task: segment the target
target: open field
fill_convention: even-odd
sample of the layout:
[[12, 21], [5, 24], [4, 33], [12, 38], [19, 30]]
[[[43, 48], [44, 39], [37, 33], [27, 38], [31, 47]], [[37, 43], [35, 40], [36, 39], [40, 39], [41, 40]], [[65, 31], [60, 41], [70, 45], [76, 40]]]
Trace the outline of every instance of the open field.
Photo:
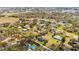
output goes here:
[[8, 17], [1, 17], [0, 19], [0, 23], [14, 23], [19, 20], [18, 18]]

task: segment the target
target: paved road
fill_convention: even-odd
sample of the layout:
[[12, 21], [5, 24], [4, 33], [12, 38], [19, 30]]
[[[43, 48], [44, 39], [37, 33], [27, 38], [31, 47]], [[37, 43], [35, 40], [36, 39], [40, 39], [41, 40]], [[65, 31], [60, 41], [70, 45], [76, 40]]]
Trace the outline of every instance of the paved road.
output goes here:
[[39, 44], [40, 46], [48, 51], [54, 51], [49, 48], [43, 45], [36, 41], [33, 41]]

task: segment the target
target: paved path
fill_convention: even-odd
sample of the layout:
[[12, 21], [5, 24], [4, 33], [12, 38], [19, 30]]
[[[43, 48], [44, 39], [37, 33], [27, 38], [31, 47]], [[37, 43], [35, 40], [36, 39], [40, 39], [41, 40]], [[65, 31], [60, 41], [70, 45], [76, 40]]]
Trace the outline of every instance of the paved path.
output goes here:
[[36, 41], [33, 41], [37, 43], [42, 47], [48, 51], [54, 51], [49, 48], [43, 45]]

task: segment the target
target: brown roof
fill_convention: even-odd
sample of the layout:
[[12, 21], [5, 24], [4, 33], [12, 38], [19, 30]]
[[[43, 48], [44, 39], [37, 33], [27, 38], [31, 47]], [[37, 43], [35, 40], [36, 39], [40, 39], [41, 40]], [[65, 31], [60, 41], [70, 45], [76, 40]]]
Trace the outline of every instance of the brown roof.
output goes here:
[[0, 41], [2, 41], [6, 39], [5, 37], [0, 37]]

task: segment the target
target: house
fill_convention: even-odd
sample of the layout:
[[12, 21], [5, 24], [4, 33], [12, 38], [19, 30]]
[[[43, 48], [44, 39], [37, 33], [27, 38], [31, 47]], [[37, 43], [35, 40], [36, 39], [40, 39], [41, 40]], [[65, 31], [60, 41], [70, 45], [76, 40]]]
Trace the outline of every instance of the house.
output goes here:
[[55, 27], [57, 25], [53, 24], [50, 24], [50, 26]]
[[32, 51], [29, 47], [28, 51]]
[[46, 39], [42, 38], [38, 38], [38, 40], [42, 42], [43, 41]]
[[29, 44], [29, 45], [28, 49], [35, 50], [36, 46], [34, 45]]
[[35, 50], [36, 46], [31, 46], [29, 47], [33, 50]]
[[65, 23], [66, 28], [67, 27], [71, 27], [73, 25], [70, 23]]
[[23, 27], [19, 26], [18, 28], [21, 29]]
[[21, 30], [24, 32], [25, 32], [29, 31], [26, 29]]
[[24, 28], [29, 29], [30, 29], [30, 26], [29, 25], [25, 25]]
[[6, 39], [6, 37], [0, 37], [0, 41], [2, 41]]
[[54, 38], [55, 39], [61, 41], [62, 39], [62, 37], [58, 35], [53, 36]]

